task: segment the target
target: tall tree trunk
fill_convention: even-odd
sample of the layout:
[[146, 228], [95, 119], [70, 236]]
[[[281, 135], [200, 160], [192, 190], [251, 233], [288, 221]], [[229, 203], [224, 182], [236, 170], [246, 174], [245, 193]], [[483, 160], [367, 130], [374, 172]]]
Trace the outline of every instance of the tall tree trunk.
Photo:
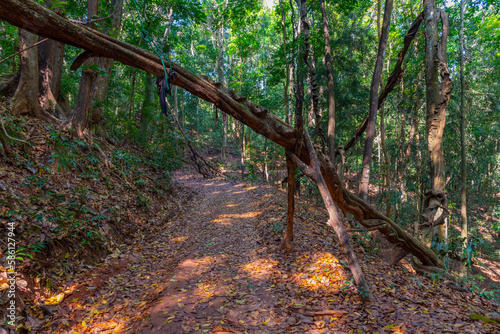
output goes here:
[[368, 196], [369, 177], [370, 173], [371, 157], [373, 149], [373, 144], [375, 133], [375, 126], [379, 102], [378, 91], [382, 72], [385, 53], [389, 32], [390, 23], [393, 6], [393, 0], [386, 0], [384, 12], [384, 16], [382, 30], [379, 42], [379, 47], [370, 89], [370, 108], [367, 126], [366, 129], [366, 138], [364, 146], [361, 179], [359, 189], [359, 195], [363, 200], [367, 200]]
[[[87, 67], [97, 63], [97, 59], [86, 59], [83, 65], [79, 91], [74, 109], [72, 122], [76, 137], [82, 138], [86, 129], [90, 126], [89, 117], [93, 90], [92, 89], [96, 76], [93, 69]], [[98, 0], [88, 0], [88, 17], [90, 21], [96, 18], [98, 11]], [[90, 28], [94, 29], [96, 24], [89, 24]]]
[[[307, 17], [306, 0], [296, 0], [300, 16], [300, 32], [304, 37], [304, 43], [299, 48], [296, 73], [296, 84], [295, 95], [296, 99], [295, 108], [295, 129], [298, 134], [303, 133], [304, 123], [303, 116], [304, 94], [304, 83], [307, 74], [306, 67], [308, 63], [309, 51], [310, 48], [309, 43], [309, 32], [310, 24]], [[301, 151], [302, 142], [298, 141], [296, 149], [297, 151]]]
[[[467, 157], [466, 152], [467, 148], [465, 139], [466, 127], [465, 91], [464, 60], [464, 13], [465, 7], [464, 0], [461, 0], [460, 5], [460, 70], [461, 92], [461, 99], [460, 103], [461, 119], [460, 133], [461, 141], [461, 220], [461, 239], [462, 237], [464, 248], [467, 243], [468, 232], [467, 211], [467, 165], [466, 161]], [[462, 260], [460, 267], [460, 277], [467, 277], [467, 262]]]
[[242, 122], [240, 125], [240, 136], [241, 142], [240, 140], [241, 148], [241, 156], [240, 160], [241, 166], [241, 174], [242, 178], [244, 177], [245, 169], [245, 151], [246, 147], [245, 138], [245, 126]]
[[308, 62], [310, 79], [310, 83], [312, 106], [312, 110], [315, 120], [315, 130], [317, 135], [320, 139], [322, 144], [323, 150], [326, 145], [326, 141], [321, 123], [322, 115], [319, 103], [319, 86], [317, 82], [316, 67], [316, 59], [314, 54], [309, 57]]
[[135, 114], [134, 106], [135, 91], [136, 79], [136, 69], [134, 68], [132, 73], [131, 86], [131, 91], [129, 99], [129, 105], [128, 118], [130, 125], [129, 123], [129, 128], [128, 130], [130, 135], [130, 128], [132, 125], [133, 118], [135, 124], [135, 115], [133, 117], [133, 114]]
[[[14, 114], [29, 114], [36, 115], [40, 113], [40, 107], [37, 102], [38, 96], [38, 69], [37, 52], [36, 48], [31, 48], [20, 53], [20, 80], [13, 98], [13, 108]], [[26, 49], [35, 43], [37, 36], [23, 29], [19, 29], [19, 46], [20, 50]]]
[[62, 105], [58, 104], [61, 91], [61, 85], [64, 55], [64, 44], [53, 40], [49, 40], [38, 46], [39, 78], [39, 99], [41, 107], [47, 111], [51, 110], [58, 118], [64, 119], [70, 117], [70, 110], [66, 110], [64, 104]]
[[392, 214], [391, 211], [391, 204], [390, 197], [388, 193], [391, 189], [390, 166], [390, 158], [388, 154], [385, 140], [386, 136], [385, 129], [385, 114], [384, 105], [380, 109], [380, 125], [381, 145], [383, 160], [382, 169], [383, 167], [384, 183], [384, 187], [387, 193], [384, 196], [384, 200], [386, 207], [386, 216], [390, 218]]
[[144, 79], [144, 87], [143, 100], [141, 108], [140, 117], [141, 133], [147, 133], [152, 104], [155, 98], [155, 90], [154, 88], [155, 84], [155, 80], [153, 75], [149, 73], [146, 73]]
[[[65, 103], [58, 103], [61, 90], [61, 85], [64, 56], [64, 44], [50, 39], [38, 46], [39, 87], [39, 103], [43, 109], [55, 115], [61, 119], [66, 119], [70, 116], [71, 110], [67, 108]], [[44, 5], [48, 8], [52, 8], [52, 1], [45, 1]], [[64, 5], [63, 8], [59, 7], [55, 10], [60, 10], [64, 9]]]
[[[309, 23], [307, 18], [305, 4], [307, 0], [296, 0], [300, 15], [299, 31], [304, 35], [304, 44], [300, 46], [296, 69], [295, 94], [295, 131], [302, 134], [304, 127], [303, 115], [304, 93], [304, 81], [306, 77], [306, 69], [305, 67], [308, 61], [309, 41]], [[288, 201], [287, 224], [287, 230], [281, 246], [286, 252], [292, 250], [293, 230], [294, 197], [296, 189], [295, 188], [295, 179], [296, 165], [289, 159], [289, 155], [287, 153], [287, 172], [288, 182], [287, 193]], [[300, 152], [302, 148], [302, 141], [297, 141], [294, 151]], [[292, 3], [290, 3], [292, 8], [292, 26], [293, 24], [293, 8]]]
[[288, 202], [287, 211], [287, 222], [285, 235], [282, 241], [281, 245], [281, 249], [287, 252], [291, 251], [293, 247], [293, 243], [294, 212], [295, 204], [294, 200], [295, 196], [295, 175], [297, 167], [296, 165], [288, 154], [286, 154], [287, 178], [287, 204]]
[[[450, 76], [447, 65], [446, 50], [447, 40], [449, 30], [447, 17], [444, 11], [440, 10], [436, 6], [435, 0], [424, 0], [424, 7], [425, 35], [425, 67], [426, 89], [426, 99], [428, 148], [430, 155], [430, 164], [431, 168], [430, 173], [434, 195], [444, 194], [445, 182], [445, 167], [444, 154], [442, 146], [446, 115], [446, 109], [450, 96], [452, 87]], [[442, 223], [438, 228], [439, 235], [442, 240], [446, 240], [447, 229], [446, 224]], [[445, 208], [440, 208], [436, 210], [431, 208], [425, 210], [435, 210], [433, 219], [436, 220], [438, 216], [444, 212]], [[439, 40], [438, 33], [438, 23], [441, 18], [442, 28], [441, 40]], [[441, 85], [439, 82], [439, 76], [441, 76]]]
[[323, 23], [323, 29], [325, 45], [325, 55], [324, 60], [327, 73], [328, 85], [328, 147], [329, 157], [333, 164], [335, 161], [335, 115], [335, 93], [334, 89], [333, 66], [331, 56], [331, 51], [328, 19], [326, 11], [325, 0], [321, 0], [321, 8]]
[[284, 94], [285, 116], [287, 124], [291, 124], [291, 120], [292, 116], [291, 113], [291, 109], [289, 108], [288, 93], [289, 88], [290, 84], [290, 65], [288, 61], [287, 46], [286, 48], [287, 40], [286, 17], [286, 15], [284, 7], [283, 0], [280, 0], [281, 17], [281, 21], [283, 34], [283, 51], [285, 63], [285, 74], [286, 76], [284, 88]]
[[[224, 66], [223, 59], [224, 61], [223, 54], [224, 56], [223, 49], [223, 31], [224, 27], [222, 24], [217, 30], [217, 44], [218, 48], [217, 69], [217, 73], [218, 79], [217, 79], [219, 83], [224, 84], [224, 69], [223, 71]], [[228, 125], [227, 115], [223, 112], [222, 114], [223, 123], [222, 121], [223, 132], [222, 130], [223, 135], [222, 142], [221, 157], [224, 162], [226, 158], [227, 145]]]

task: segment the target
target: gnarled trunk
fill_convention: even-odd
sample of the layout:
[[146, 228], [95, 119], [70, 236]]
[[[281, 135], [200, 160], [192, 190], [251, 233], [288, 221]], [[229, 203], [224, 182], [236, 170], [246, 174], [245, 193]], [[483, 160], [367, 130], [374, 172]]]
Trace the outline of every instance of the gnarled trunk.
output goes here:
[[[424, 13], [425, 27], [425, 63], [426, 97], [428, 148], [430, 155], [430, 162], [431, 168], [430, 173], [433, 192], [440, 193], [444, 191], [445, 185], [445, 167], [443, 146], [443, 136], [446, 119], [446, 108], [448, 104], [451, 93], [452, 87], [450, 76], [447, 65], [446, 48], [449, 29], [448, 23], [448, 19], [445, 12], [437, 7], [434, 0], [427, 0], [425, 3]], [[446, 240], [446, 226], [444, 221], [439, 227], [439, 235], [442, 240]], [[442, 33], [440, 41], [438, 35], [438, 25], [440, 18], [442, 23]], [[435, 220], [444, 211], [438, 211]]]

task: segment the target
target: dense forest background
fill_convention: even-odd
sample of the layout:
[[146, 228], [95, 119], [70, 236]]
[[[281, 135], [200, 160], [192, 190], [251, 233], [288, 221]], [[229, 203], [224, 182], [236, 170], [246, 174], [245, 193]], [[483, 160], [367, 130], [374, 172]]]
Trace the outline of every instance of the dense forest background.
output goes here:
[[[0, 20], [0, 116], [2, 121], [0, 156], [4, 162], [35, 171], [22, 185], [30, 189], [31, 204], [66, 203], [50, 213], [47, 220], [56, 225], [40, 240], [35, 227], [26, 235], [21, 256], [32, 259], [52, 242], [70, 236], [86, 236], [88, 245], [92, 244], [100, 225], [114, 214], [101, 215], [90, 208], [74, 215], [72, 204], [43, 189], [52, 176], [50, 168], [82, 175], [105, 185], [116, 177], [137, 191], [136, 202], [149, 211], [157, 194], [171, 191], [170, 174], [186, 163], [206, 165], [229, 178], [268, 183], [280, 187], [286, 185], [287, 165], [284, 149], [207, 102], [176, 86], [170, 86], [165, 115], [157, 94], [156, 76], [106, 58], [85, 58], [74, 68], [83, 50], [33, 35]], [[385, 3], [381, 1], [308, 1], [304, 8], [310, 25], [305, 38], [300, 9], [294, 1], [226, 0], [158, 0], [66, 1], [37, 1], [70, 21], [95, 29], [120, 40], [163, 55], [167, 70], [171, 61], [226, 87], [267, 109], [292, 126], [297, 124], [297, 107], [302, 110], [304, 126], [317, 146], [329, 151], [347, 190], [358, 193], [364, 163], [365, 135], [356, 136], [356, 132], [368, 116], [377, 52], [383, 31]], [[496, 0], [461, 1], [436, 1], [449, 18], [449, 35], [446, 50], [448, 70], [453, 88], [446, 109], [446, 122], [442, 139], [445, 178], [442, 188], [449, 213], [444, 241], [437, 238], [427, 240], [428, 245], [444, 259], [446, 268], [468, 278], [474, 287], [481, 286], [488, 298], [498, 298], [499, 285], [500, 235], [500, 2]], [[431, 157], [429, 151], [429, 118], [426, 112], [426, 40], [423, 22], [410, 44], [402, 65], [402, 77], [378, 110], [369, 171], [368, 202], [411, 234], [418, 235], [425, 211], [425, 195], [433, 186]], [[390, 76], [411, 25], [424, 9], [422, 1], [394, 0], [386, 46], [381, 64], [380, 92]], [[344, 224], [360, 235], [354, 238], [374, 253], [392, 252], [374, 232], [364, 233], [351, 214], [343, 215]], [[21, 215], [37, 220], [38, 208], [14, 204], [16, 196], [3, 190], [0, 214], [7, 219]], [[297, 197], [312, 205], [323, 205], [317, 185], [297, 171], [296, 178]], [[146, 192], [141, 190], [149, 172], [161, 175], [161, 180]], [[72, 194], [83, 203], [89, 199], [83, 186]], [[45, 160], [32, 158], [38, 146], [47, 151]], [[36, 42], [41, 44], [22, 53], [29, 61], [13, 55]], [[286, 229], [286, 218], [274, 226], [283, 234]], [[303, 66], [304, 44], [307, 50], [307, 67]], [[23, 72], [21, 61], [32, 72]], [[37, 143], [36, 136], [47, 138]], [[325, 46], [330, 58], [325, 60]], [[143, 164], [152, 170], [141, 170]]]

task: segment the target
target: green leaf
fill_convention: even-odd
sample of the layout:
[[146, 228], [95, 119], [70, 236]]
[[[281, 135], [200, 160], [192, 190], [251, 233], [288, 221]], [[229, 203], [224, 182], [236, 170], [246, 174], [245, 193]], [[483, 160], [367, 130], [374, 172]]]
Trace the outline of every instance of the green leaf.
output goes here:
[[494, 320], [484, 316], [477, 314], [470, 314], [470, 317], [473, 319], [480, 320], [484, 322], [489, 323], [500, 324], [500, 323]]

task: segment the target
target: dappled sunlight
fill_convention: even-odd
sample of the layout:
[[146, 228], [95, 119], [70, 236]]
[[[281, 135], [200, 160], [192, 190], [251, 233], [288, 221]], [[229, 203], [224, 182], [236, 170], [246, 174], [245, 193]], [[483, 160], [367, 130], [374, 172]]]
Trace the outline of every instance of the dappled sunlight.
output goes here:
[[175, 242], [180, 243], [185, 241], [189, 238], [186, 236], [181, 236], [179, 237], [170, 238], [169, 241], [171, 242]]
[[198, 283], [197, 282], [196, 287], [193, 291], [193, 295], [197, 296], [201, 299], [200, 300], [201, 303], [209, 301], [218, 291], [218, 283], [211, 283], [205, 282], [203, 283]]
[[251, 277], [255, 279], [260, 279], [264, 275], [272, 273], [279, 262], [273, 259], [260, 258], [241, 267], [241, 269]]
[[216, 224], [226, 225], [230, 226], [236, 220], [251, 218], [257, 217], [263, 212], [259, 211], [254, 211], [245, 213], [236, 214], [238, 213], [224, 214], [220, 215], [210, 221], [213, 223], [218, 223]]
[[326, 252], [320, 252], [312, 258], [307, 254], [302, 255], [298, 260], [302, 265], [299, 271], [292, 275], [291, 279], [298, 285], [304, 288], [313, 290], [324, 289], [328, 291], [338, 291], [342, 285], [348, 278], [339, 259], [330, 253]]

